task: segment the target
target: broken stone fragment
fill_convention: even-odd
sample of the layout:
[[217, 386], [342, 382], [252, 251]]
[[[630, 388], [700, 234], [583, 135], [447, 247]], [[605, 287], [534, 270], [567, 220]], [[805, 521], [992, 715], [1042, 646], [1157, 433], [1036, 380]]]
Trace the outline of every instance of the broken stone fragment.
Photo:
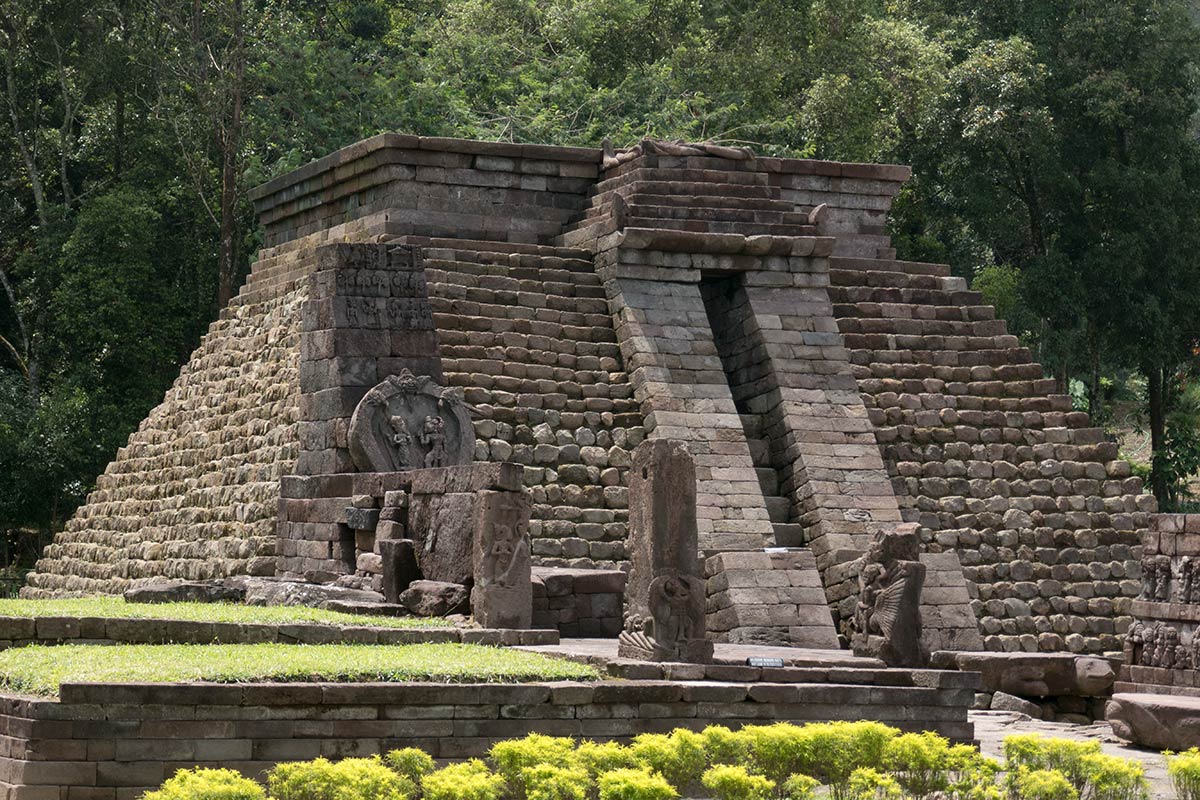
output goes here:
[[126, 602], [132, 603], [213, 602], [243, 602], [246, 592], [240, 588], [223, 585], [219, 583], [179, 581], [156, 581], [149, 584], [127, 590], [123, 595]]
[[399, 602], [416, 616], [431, 617], [442, 617], [452, 614], [467, 613], [469, 606], [469, 590], [460, 584], [426, 580], [412, 582], [399, 596]]

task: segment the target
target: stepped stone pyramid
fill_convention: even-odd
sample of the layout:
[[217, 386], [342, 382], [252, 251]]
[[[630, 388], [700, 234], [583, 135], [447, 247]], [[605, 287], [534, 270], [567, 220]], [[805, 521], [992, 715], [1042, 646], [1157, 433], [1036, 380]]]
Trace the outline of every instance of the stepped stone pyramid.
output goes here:
[[[644, 437], [682, 439], [696, 460], [701, 550], [708, 579], [708, 628], [718, 639], [832, 647], [855, 602], [858, 559], [877, 530], [918, 523], [929, 571], [922, 608], [931, 649], [1114, 651], [1140, 588], [1137, 546], [1154, 504], [1110, 442], [1054, 386], [990, 308], [945, 266], [897, 261], [884, 225], [890, 202], [910, 173], [906, 167], [758, 157], [744, 149], [647, 141], [620, 152], [384, 134], [358, 143], [261, 186], [253, 194], [266, 243], [238, 297], [225, 309], [163, 400], [124, 447], [30, 576], [24, 596], [118, 592], [160, 577], [206, 579], [246, 573], [334, 581], [356, 571], [339, 516], [355, 495], [385, 492], [387, 480], [354, 475], [345, 434], [350, 411], [371, 385], [412, 365], [459, 390], [475, 410], [476, 460], [519, 463], [533, 503], [533, 552], [540, 567], [610, 569], [624, 566], [630, 453]], [[354, 295], [377, 274], [392, 276], [375, 306]]]

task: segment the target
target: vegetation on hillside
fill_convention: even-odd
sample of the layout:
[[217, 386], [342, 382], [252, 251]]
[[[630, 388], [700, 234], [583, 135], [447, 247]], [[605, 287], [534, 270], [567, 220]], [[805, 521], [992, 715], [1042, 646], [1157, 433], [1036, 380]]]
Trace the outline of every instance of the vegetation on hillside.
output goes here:
[[998, 306], [1065, 391], [1077, 380], [1080, 402], [1101, 422], [1112, 423], [1112, 386], [1134, 386], [1135, 419], [1153, 440], [1153, 489], [1164, 503], [1182, 504], [1187, 470], [1199, 467], [1195, 416], [1185, 406], [1198, 374], [1200, 153], [1195, 136], [1197, 35], [1185, 0], [714, 0], [198, 0], [0, 0], [0, 419], [0, 558], [28, 562], [83, 498], [98, 474], [164, 390], [245, 272], [258, 244], [247, 188], [357, 139], [384, 131], [565, 144], [632, 143], [644, 136], [741, 143], [772, 154], [911, 163], [917, 172], [896, 206], [893, 225], [902, 257], [949, 262]]

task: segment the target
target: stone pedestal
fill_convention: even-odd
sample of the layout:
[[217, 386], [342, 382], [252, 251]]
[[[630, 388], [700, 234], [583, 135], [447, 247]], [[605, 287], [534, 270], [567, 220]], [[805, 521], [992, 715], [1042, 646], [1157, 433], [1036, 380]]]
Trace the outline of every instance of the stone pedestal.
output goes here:
[[626, 589], [625, 629], [618, 640], [620, 657], [660, 661], [706, 661], [712, 658], [713, 644], [706, 637], [705, 616], [706, 590], [698, 556], [696, 510], [696, 474], [693, 459], [681, 442], [669, 440], [647, 440], [634, 451], [630, 476], [630, 528], [628, 550], [632, 566]]

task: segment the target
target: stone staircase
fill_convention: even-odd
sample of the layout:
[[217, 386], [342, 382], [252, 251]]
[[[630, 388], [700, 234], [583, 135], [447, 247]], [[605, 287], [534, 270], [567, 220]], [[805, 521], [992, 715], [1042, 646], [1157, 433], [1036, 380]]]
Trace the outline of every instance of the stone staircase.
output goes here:
[[604, 179], [594, 186], [582, 215], [558, 239], [559, 244], [570, 247], [588, 247], [608, 235], [626, 228], [664, 229], [700, 233], [732, 233], [748, 236], [816, 236], [816, 228], [809, 223], [808, 215], [783, 198], [779, 187], [772, 182], [770, 174], [753, 168], [752, 163], [710, 158], [643, 155], [637, 159], [604, 172]]
[[774, 533], [775, 544], [780, 547], [803, 547], [807, 545], [803, 525], [797, 521], [793, 502], [783, 488], [779, 471], [772, 461], [770, 442], [763, 430], [764, 421], [761, 415], [743, 414], [741, 418], [750, 448], [752, 458]]

